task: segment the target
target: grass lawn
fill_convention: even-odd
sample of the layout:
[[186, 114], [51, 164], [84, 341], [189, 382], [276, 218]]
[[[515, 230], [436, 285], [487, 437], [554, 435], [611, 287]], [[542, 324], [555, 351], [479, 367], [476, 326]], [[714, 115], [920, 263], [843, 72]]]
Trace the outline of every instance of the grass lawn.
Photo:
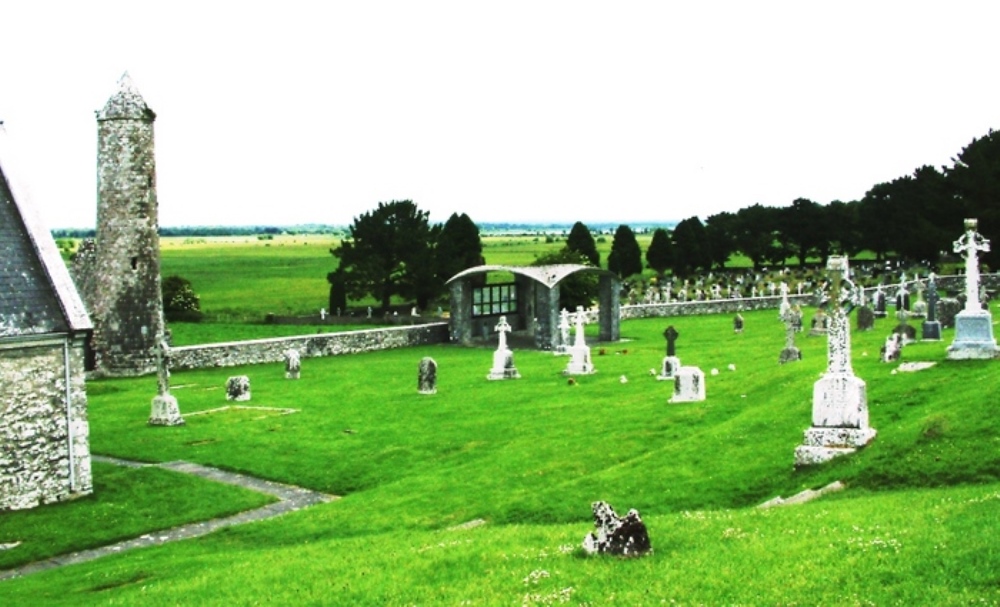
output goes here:
[[[813, 383], [826, 367], [826, 339], [799, 337], [804, 361], [777, 365], [785, 334], [773, 311], [745, 313], [746, 330], [736, 335], [727, 316], [636, 320], [622, 323], [622, 343], [592, 345], [597, 373], [569, 385], [560, 372], [567, 359], [543, 352], [515, 351], [520, 380], [490, 382], [491, 349], [442, 345], [304, 361], [301, 381], [285, 381], [281, 364], [175, 373], [174, 392], [185, 415], [226, 405], [223, 384], [229, 375], [249, 374], [255, 406], [297, 409], [289, 415], [248, 410], [188, 416], [183, 428], [151, 428], [144, 425], [155, 378], [104, 380], [89, 384], [92, 448], [97, 453], [150, 461], [189, 460], [345, 496], [339, 501], [192, 540], [0, 583], [2, 604], [369, 604], [373, 605], [648, 604], [997, 604], [1000, 600], [1000, 427], [991, 398], [1000, 376], [997, 363], [944, 361], [950, 330], [943, 341], [905, 347], [902, 360], [939, 363], [920, 373], [892, 373], [896, 365], [878, 363], [878, 350], [892, 324], [883, 319], [875, 332], [854, 334], [854, 369], [866, 383], [876, 441], [856, 455], [806, 470], [793, 470], [793, 453], [810, 421]], [[620, 511], [638, 507], [649, 527], [655, 555], [642, 559], [584, 558], [577, 547], [592, 526], [590, 503], [603, 498]], [[663, 356], [665, 325], [677, 327], [680, 360], [706, 370], [708, 399], [701, 403], [667, 405], [672, 385], [651, 377]], [[849, 490], [807, 505], [766, 511], [753, 507], [768, 499], [835, 481], [845, 481]], [[438, 395], [416, 394], [417, 362], [430, 355], [439, 363]], [[41, 509], [60, 513], [78, 504], [60, 504]], [[470, 529], [453, 528], [481, 518], [486, 524]], [[70, 528], [78, 512], [59, 519]]]

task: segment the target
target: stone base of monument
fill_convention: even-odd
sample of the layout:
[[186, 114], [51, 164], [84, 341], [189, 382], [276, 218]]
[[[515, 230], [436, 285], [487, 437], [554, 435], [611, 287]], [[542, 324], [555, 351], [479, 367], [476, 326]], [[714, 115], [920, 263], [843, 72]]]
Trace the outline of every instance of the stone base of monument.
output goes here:
[[571, 358], [563, 372], [564, 375], [585, 375], [595, 373], [594, 365], [591, 363], [590, 348], [586, 346], [571, 346], [569, 350]]
[[662, 362], [661, 374], [657, 376], [657, 380], [674, 380], [678, 371], [681, 367], [681, 363], [678, 357], [674, 356], [665, 356]]
[[676, 373], [675, 380], [674, 393], [668, 402], [670, 403], [703, 401], [706, 399], [705, 380], [704, 372], [700, 368], [691, 366], [683, 366]]
[[858, 449], [867, 445], [875, 438], [877, 431], [871, 428], [814, 427], [805, 431], [804, 444], [795, 449], [795, 466], [805, 466], [819, 464], [830, 460], [836, 457], [853, 453]]
[[921, 328], [922, 340], [929, 341], [941, 341], [941, 322], [934, 320], [936, 321], [924, 321]]
[[814, 384], [812, 422], [813, 428], [868, 428], [868, 414], [865, 382], [852, 374], [844, 373], [827, 373]]
[[512, 350], [494, 351], [493, 366], [486, 378], [490, 380], [517, 379], [521, 377], [514, 364]]
[[779, 364], [784, 364], [788, 362], [798, 361], [802, 359], [801, 351], [796, 347], [792, 346], [783, 349], [779, 356]]
[[169, 394], [164, 395], [158, 395], [152, 399], [151, 408], [151, 414], [147, 424], [158, 426], [173, 426], [184, 425], [185, 422], [180, 413], [178, 403], [175, 397]]
[[991, 359], [1000, 356], [1000, 351], [994, 338], [993, 334], [991, 314], [987, 311], [972, 311], [964, 310], [955, 315], [955, 340], [947, 349], [947, 358], [953, 360], [982, 359]]
[[566, 345], [559, 345], [554, 347], [553, 352], [554, 356], [562, 356], [569, 355], [570, 353]]

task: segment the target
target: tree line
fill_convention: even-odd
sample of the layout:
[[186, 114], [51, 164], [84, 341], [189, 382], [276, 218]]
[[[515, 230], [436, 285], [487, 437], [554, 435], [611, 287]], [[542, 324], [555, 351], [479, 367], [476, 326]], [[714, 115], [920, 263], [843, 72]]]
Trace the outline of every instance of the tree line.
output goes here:
[[[1000, 230], [1000, 134], [993, 131], [972, 141], [952, 160], [952, 167], [921, 166], [910, 175], [874, 185], [861, 200], [823, 204], [802, 197], [783, 208], [754, 204], [734, 212], [720, 212], [702, 220], [695, 215], [679, 222], [672, 230], [656, 229], [644, 254], [631, 227], [622, 224], [616, 228], [606, 267], [623, 279], [651, 269], [661, 276], [669, 271], [680, 278], [723, 267], [738, 252], [749, 258], [757, 269], [766, 265], [782, 266], [791, 257], [804, 266], [808, 258], [817, 258], [824, 264], [830, 254], [856, 255], [867, 249], [880, 261], [892, 257], [935, 267], [961, 233], [964, 217], [978, 217], [980, 231], [988, 236]], [[346, 309], [347, 298], [375, 297], [386, 311], [394, 294], [423, 307], [443, 292], [445, 281], [461, 270], [484, 263], [478, 226], [465, 214], [453, 214], [444, 225], [430, 225], [427, 212], [420, 211], [411, 200], [380, 203], [377, 209], [356, 217], [345, 240], [330, 252], [341, 260], [338, 269], [327, 276], [331, 286], [330, 309]], [[535, 264], [580, 263], [603, 267], [591, 229], [579, 221], [572, 226], [562, 249], [539, 257]], [[564, 297], [585, 302], [594, 277], [575, 277], [563, 286]], [[995, 265], [999, 251], [984, 255], [985, 264]]]

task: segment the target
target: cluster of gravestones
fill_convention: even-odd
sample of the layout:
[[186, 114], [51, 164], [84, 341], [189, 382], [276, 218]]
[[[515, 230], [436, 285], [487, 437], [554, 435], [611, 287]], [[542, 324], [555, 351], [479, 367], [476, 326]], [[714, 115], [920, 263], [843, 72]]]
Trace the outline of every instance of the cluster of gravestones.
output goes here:
[[[156, 350], [158, 386], [158, 394], [152, 399], [151, 414], [147, 424], [157, 426], [182, 426], [185, 422], [180, 412], [177, 400], [170, 392], [169, 382], [170, 372], [170, 348], [165, 339], [161, 339]], [[251, 401], [251, 391], [250, 378], [245, 375], [228, 377], [225, 386], [226, 397], [228, 401], [242, 402]], [[300, 354], [296, 349], [289, 349], [283, 353], [286, 379], [299, 379], [301, 367]]]

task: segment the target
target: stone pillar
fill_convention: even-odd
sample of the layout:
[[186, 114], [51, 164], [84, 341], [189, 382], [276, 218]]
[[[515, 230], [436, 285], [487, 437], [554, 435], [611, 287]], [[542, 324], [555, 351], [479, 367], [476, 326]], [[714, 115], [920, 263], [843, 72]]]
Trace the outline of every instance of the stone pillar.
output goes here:
[[535, 283], [534, 317], [536, 321], [535, 341], [538, 348], [542, 350], [552, 350], [558, 342], [556, 335], [558, 331], [560, 291], [558, 283], [550, 288], [541, 283]]
[[470, 278], [466, 277], [455, 281], [450, 284], [450, 312], [449, 323], [450, 341], [454, 343], [467, 344], [471, 343], [472, 333], [471, 317], [472, 313], [472, 287]]
[[621, 282], [617, 277], [601, 274], [599, 281], [599, 340], [604, 342], [620, 340], [620, 300], [619, 293], [621, 289]]
[[158, 336], [163, 333], [157, 198], [153, 132], [154, 112], [148, 107], [126, 73], [119, 82], [119, 89], [98, 113], [97, 212], [95, 254], [96, 275], [92, 289], [84, 295], [94, 326], [92, 342], [96, 374], [127, 377], [156, 371], [155, 350]]

